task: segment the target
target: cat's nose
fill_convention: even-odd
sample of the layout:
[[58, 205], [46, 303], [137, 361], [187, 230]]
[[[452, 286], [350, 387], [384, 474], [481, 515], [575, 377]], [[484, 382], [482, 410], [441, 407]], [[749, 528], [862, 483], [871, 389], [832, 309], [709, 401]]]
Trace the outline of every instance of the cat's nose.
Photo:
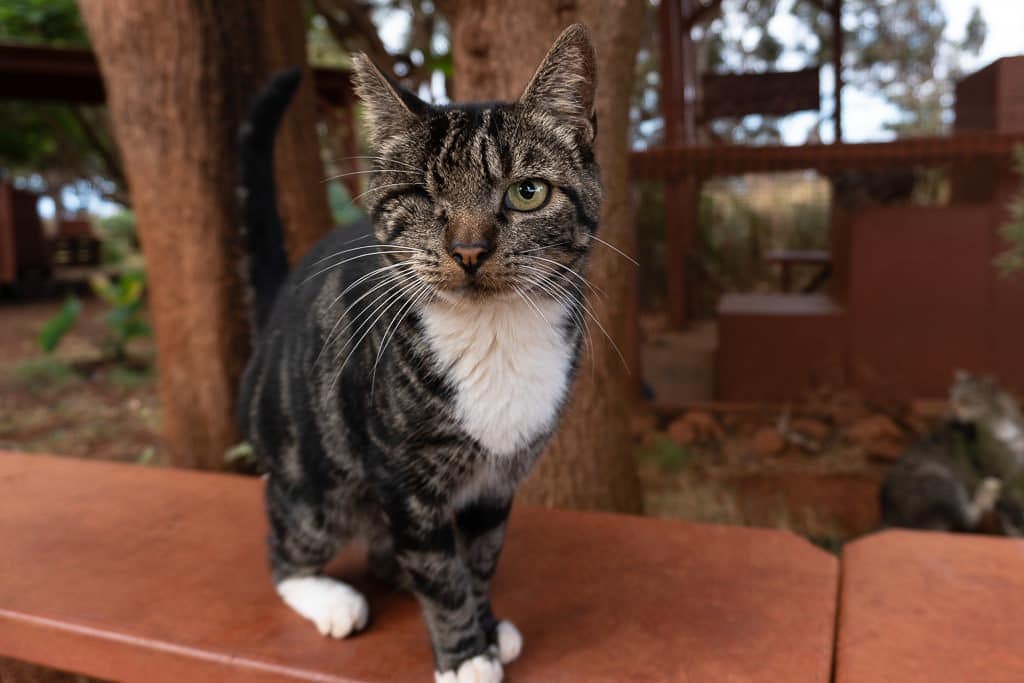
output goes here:
[[471, 243], [457, 242], [452, 242], [450, 250], [451, 254], [455, 261], [460, 264], [463, 269], [473, 275], [490, 253], [490, 245], [485, 242], [475, 242]]

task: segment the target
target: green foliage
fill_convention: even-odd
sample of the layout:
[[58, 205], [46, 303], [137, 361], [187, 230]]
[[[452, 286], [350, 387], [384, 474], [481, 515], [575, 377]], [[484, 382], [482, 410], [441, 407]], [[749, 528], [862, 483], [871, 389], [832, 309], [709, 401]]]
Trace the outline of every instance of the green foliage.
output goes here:
[[141, 258], [136, 231], [136, 220], [134, 212], [128, 210], [124, 210], [99, 220], [96, 227], [98, 235], [102, 241], [102, 260], [105, 265], [119, 267], [141, 267]]
[[13, 41], [62, 47], [82, 47], [88, 45], [88, 39], [75, 0], [3, 0], [0, 4], [0, 40], [9, 42]]
[[[101, 274], [92, 278], [90, 284], [94, 292], [109, 306], [103, 317], [107, 332], [97, 343], [104, 357], [121, 363], [127, 359], [127, 345], [134, 339], [150, 336], [153, 332], [143, 316], [144, 311], [146, 278], [143, 270], [127, 271], [114, 279]], [[76, 298], [70, 298], [56, 315], [45, 324], [39, 335], [39, 346], [47, 353], [52, 353], [80, 318], [81, 304]]]
[[678, 470], [689, 464], [693, 458], [692, 452], [684, 446], [678, 444], [666, 436], [660, 435], [649, 445], [641, 451], [641, 456], [651, 460], [665, 470]]
[[1002, 227], [1002, 236], [1009, 245], [1009, 248], [997, 257], [996, 262], [997, 267], [1006, 275], [1020, 271], [1024, 268], [1024, 144], [1016, 149], [1016, 168], [1018, 175], [1022, 180], [1022, 187], [1009, 206], [1009, 219]]
[[71, 367], [65, 362], [59, 359], [47, 356], [31, 358], [19, 362], [10, 371], [11, 378], [16, 384], [38, 389], [65, 385], [77, 379]]
[[108, 333], [99, 344], [105, 356], [114, 360], [123, 361], [127, 356], [127, 345], [134, 339], [152, 335], [152, 330], [143, 317], [144, 301], [144, 294], [146, 282], [144, 270], [125, 273], [114, 280], [105, 276], [96, 276], [90, 281], [93, 291], [108, 304], [110, 308], [104, 317]]
[[38, 336], [38, 344], [43, 352], [49, 354], [54, 351], [68, 332], [73, 328], [79, 317], [81, 310], [81, 302], [75, 297], [70, 297], [65, 302], [57, 314], [45, 323]]
[[[121, 203], [126, 201], [123, 176], [106, 112], [103, 107], [89, 107], [52, 102], [2, 100], [0, 107], [0, 173], [4, 171], [22, 184], [28, 184], [36, 191], [44, 191], [59, 198], [62, 188], [88, 191]], [[0, 0], [0, 42], [27, 43], [58, 47], [88, 47], [88, 39], [74, 0]]]

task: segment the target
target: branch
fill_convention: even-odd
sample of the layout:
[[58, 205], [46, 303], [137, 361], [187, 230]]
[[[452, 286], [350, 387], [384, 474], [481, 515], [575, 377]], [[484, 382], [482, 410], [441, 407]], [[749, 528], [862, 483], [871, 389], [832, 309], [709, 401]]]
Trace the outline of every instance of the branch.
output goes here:
[[[708, 14], [716, 10], [720, 7], [722, 0], [711, 0], [707, 5], [700, 5], [688, 16], [683, 18], [683, 25], [684, 31], [689, 31], [695, 26], [706, 18]], [[816, 2], [821, 0], [811, 0]]]
[[101, 160], [107, 172], [108, 177], [122, 187], [126, 185], [123, 169], [115, 151], [110, 149], [101, 139], [94, 126], [83, 113], [80, 107], [72, 105], [69, 109], [72, 116], [81, 129], [88, 143]]
[[[365, 41], [368, 54], [375, 63], [395, 74], [396, 58], [387, 51], [369, 15], [368, 7], [354, 0], [313, 0], [314, 9], [324, 17], [331, 34], [341, 47], [353, 52], [350, 39], [357, 35]], [[349, 20], [351, 26], [345, 26], [336, 16], [339, 11], [344, 13]]]

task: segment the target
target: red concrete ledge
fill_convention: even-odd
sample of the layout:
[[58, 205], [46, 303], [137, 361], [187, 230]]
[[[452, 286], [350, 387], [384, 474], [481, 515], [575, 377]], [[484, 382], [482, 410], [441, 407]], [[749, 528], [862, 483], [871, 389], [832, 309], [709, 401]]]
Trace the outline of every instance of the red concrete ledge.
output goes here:
[[[337, 571], [368, 591], [374, 620], [369, 631], [342, 643], [320, 637], [312, 626], [283, 606], [271, 588], [264, 560], [261, 481], [239, 477], [0, 452], [0, 655], [120, 681], [297, 681], [350, 682], [431, 680], [431, 660], [415, 600], [364, 580], [356, 563], [342, 557]], [[713, 681], [826, 682], [830, 675], [838, 568], [836, 559], [788, 533], [517, 507], [496, 581], [495, 603], [498, 613], [516, 622], [525, 637], [524, 655], [505, 670], [511, 682]]]
[[1019, 683], [1024, 680], [1024, 541], [989, 537], [889, 530], [860, 540], [844, 547], [835, 681], [839, 683], [923, 683], [954, 682]]

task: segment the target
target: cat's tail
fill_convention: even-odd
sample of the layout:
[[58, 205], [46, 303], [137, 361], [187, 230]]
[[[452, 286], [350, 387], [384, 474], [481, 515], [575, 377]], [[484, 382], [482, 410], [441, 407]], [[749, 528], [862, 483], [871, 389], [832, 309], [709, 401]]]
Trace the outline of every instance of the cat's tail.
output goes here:
[[267, 323], [275, 297], [287, 276], [289, 268], [282, 224], [277, 204], [274, 171], [274, 144], [279, 124], [293, 97], [302, 77], [302, 68], [296, 67], [276, 73], [255, 100], [245, 121], [239, 130], [240, 197], [246, 249], [248, 253], [248, 272], [251, 291], [251, 309], [256, 332], [261, 331]]

